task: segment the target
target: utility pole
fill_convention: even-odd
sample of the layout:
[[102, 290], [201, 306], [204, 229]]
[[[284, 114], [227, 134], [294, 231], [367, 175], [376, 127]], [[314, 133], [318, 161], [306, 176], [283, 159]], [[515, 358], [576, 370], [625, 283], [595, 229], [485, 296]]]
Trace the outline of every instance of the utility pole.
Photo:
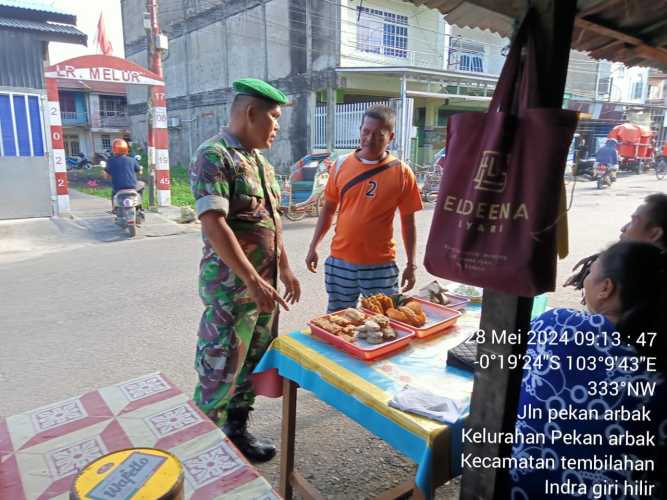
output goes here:
[[[150, 86], [148, 92], [148, 158], [149, 182], [149, 202], [151, 207], [156, 207], [156, 187], [157, 189], [157, 204], [161, 206], [170, 204], [170, 183], [168, 153], [168, 142], [166, 118], [166, 90], [164, 86]], [[144, 20], [148, 43], [148, 66], [151, 71], [163, 79], [162, 56], [162, 51], [166, 49], [166, 38], [161, 34], [158, 21], [158, 0], [146, 0], [146, 12]]]

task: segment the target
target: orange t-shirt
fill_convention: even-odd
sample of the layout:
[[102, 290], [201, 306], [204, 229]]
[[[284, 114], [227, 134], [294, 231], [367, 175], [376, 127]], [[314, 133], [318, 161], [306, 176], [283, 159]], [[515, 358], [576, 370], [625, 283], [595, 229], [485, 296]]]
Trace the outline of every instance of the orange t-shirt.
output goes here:
[[379, 163], [362, 163], [352, 152], [329, 177], [325, 192], [326, 200], [339, 205], [339, 213], [331, 246], [331, 256], [358, 265], [387, 263], [394, 260], [396, 252], [393, 236], [393, 220], [397, 208], [402, 215], [408, 215], [424, 208], [414, 174], [408, 166], [403, 164], [391, 167], [376, 175], [357, 184], [346, 192], [340, 204], [340, 192], [348, 182], [364, 172], [385, 164], [396, 159], [391, 154]]

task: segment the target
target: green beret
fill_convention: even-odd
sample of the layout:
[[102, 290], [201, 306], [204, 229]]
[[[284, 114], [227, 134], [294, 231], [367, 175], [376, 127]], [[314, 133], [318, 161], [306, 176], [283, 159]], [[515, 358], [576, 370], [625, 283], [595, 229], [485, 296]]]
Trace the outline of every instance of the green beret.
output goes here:
[[251, 78], [243, 78], [233, 82], [233, 88], [241, 95], [246, 95], [266, 99], [281, 105], [287, 104], [288, 100], [286, 96], [283, 92], [262, 80]]

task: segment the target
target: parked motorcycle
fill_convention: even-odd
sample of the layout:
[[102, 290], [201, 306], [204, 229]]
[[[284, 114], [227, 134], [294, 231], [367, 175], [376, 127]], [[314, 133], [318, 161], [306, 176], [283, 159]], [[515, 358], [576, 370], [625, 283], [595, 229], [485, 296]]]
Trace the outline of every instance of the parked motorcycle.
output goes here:
[[91, 161], [87, 157], [84, 153], [80, 153], [75, 156], [70, 156], [66, 158], [67, 169], [70, 170], [90, 169], [93, 165]]
[[597, 189], [603, 189], [604, 187], [611, 186], [615, 179], [614, 174], [612, 170], [608, 165], [600, 163], [596, 163], [594, 171], [595, 173], [595, 177], [597, 180]]
[[134, 189], [124, 189], [119, 191], [114, 195], [113, 202], [115, 217], [115, 223], [123, 229], [127, 229], [131, 237], [136, 236], [137, 230], [137, 226], [144, 222], [145, 217], [141, 203], [141, 198], [139, 192]]
[[96, 152], [94, 158], [94, 163], [103, 167], [105, 167], [107, 162], [112, 158], [112, 154], [109, 150], [105, 150], [101, 152]]

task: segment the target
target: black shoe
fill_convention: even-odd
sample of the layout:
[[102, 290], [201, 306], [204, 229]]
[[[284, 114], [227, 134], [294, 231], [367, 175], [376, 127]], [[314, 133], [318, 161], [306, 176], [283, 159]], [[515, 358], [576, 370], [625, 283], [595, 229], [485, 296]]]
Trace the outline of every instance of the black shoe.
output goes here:
[[234, 410], [230, 411], [222, 430], [232, 442], [249, 461], [256, 462], [265, 462], [270, 460], [276, 455], [276, 449], [274, 445], [267, 441], [259, 440], [249, 433], [247, 429], [248, 418], [250, 409], [245, 410]]

